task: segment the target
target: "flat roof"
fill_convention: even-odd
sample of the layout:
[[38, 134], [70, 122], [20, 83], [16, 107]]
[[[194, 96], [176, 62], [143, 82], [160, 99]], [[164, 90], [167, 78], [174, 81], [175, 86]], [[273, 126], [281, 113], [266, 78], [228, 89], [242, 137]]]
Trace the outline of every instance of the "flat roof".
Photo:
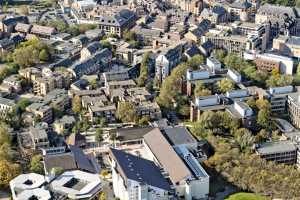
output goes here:
[[101, 190], [101, 180], [98, 174], [93, 174], [85, 172], [79, 170], [75, 170], [73, 171], [67, 171], [62, 174], [53, 181], [51, 182], [50, 187], [55, 191], [59, 193], [67, 195], [70, 199], [81, 199], [90, 198], [96, 194]]
[[186, 127], [170, 127], [172, 128], [167, 128], [163, 130], [163, 131], [171, 143], [174, 145], [186, 144], [197, 143], [197, 141], [191, 134], [187, 129]]
[[37, 188], [44, 184], [45, 182], [45, 177], [42, 175], [35, 173], [30, 173], [26, 174], [21, 174], [10, 181], [10, 185], [21, 190], [25, 190]]
[[279, 153], [295, 151], [297, 150], [297, 147], [292, 143], [294, 142], [288, 141], [279, 141], [277, 142], [268, 142], [261, 144], [260, 145], [256, 150], [259, 154], [263, 155], [270, 154]]

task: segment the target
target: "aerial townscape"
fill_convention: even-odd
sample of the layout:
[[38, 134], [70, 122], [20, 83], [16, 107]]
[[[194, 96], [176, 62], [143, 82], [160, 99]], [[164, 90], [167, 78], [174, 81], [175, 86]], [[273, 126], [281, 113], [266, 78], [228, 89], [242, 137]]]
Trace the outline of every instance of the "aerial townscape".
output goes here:
[[298, 200], [300, 196], [300, 0], [48, 0], [0, 0], [0, 200], [274, 200]]

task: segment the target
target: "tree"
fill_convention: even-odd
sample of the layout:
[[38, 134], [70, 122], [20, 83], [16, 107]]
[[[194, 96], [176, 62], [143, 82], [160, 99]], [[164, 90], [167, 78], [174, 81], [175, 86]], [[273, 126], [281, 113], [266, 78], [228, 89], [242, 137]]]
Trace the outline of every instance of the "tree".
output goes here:
[[256, 101], [256, 106], [259, 110], [264, 109], [265, 109], [269, 110], [271, 106], [270, 105], [269, 101], [265, 99], [259, 99], [257, 100]]
[[201, 55], [196, 55], [194, 56], [190, 59], [188, 60], [187, 65], [192, 68], [195, 69], [199, 68], [200, 65], [204, 63], [204, 57]]
[[95, 141], [99, 143], [101, 143], [103, 140], [103, 133], [102, 129], [98, 128], [96, 130], [95, 137]]
[[101, 174], [100, 175], [104, 178], [105, 178], [109, 175], [109, 171], [105, 169], [103, 169], [102, 171], [101, 169]]
[[150, 120], [151, 119], [147, 116], [145, 116], [141, 117], [138, 121], [138, 124], [141, 125], [148, 125], [148, 124]]
[[255, 138], [249, 130], [245, 128], [242, 128], [238, 129], [235, 133], [235, 139], [239, 145], [242, 152], [243, 151], [248, 147], [251, 147], [253, 144], [255, 140]]
[[223, 79], [217, 82], [217, 84], [218, 90], [223, 93], [225, 93], [234, 89], [234, 82], [229, 79]]
[[194, 91], [194, 95], [195, 97], [202, 96], [207, 96], [211, 95], [211, 91], [205, 88], [205, 87], [202, 81], [198, 81], [197, 83], [196, 81], [196, 85]]
[[35, 173], [42, 174], [44, 173], [44, 168], [42, 162], [42, 155], [38, 154], [39, 155], [36, 155], [31, 158], [30, 167], [30, 171], [31, 171]]
[[229, 54], [225, 57], [224, 62], [227, 67], [231, 69], [233, 69], [240, 72], [241, 70], [241, 66], [245, 65], [244, 64], [244, 62], [242, 58], [235, 54], [231, 53]]
[[215, 49], [213, 53], [214, 57], [216, 57], [216, 59], [217, 59], [221, 62], [223, 63], [225, 59], [226, 55], [226, 51], [225, 51], [222, 49]]
[[12, 163], [4, 159], [0, 159], [0, 188], [8, 188], [9, 186], [9, 182], [18, 175], [20, 174], [21, 170], [20, 165]]
[[19, 8], [19, 10], [20, 14], [25, 15], [29, 15], [29, 9], [27, 5], [21, 5]]
[[9, 134], [8, 133], [8, 128], [7, 124], [6, 124], [3, 122], [1, 122], [0, 125], [0, 146], [5, 145], [3, 144], [8, 144], [10, 147], [11, 143], [11, 138]]
[[62, 167], [55, 167], [51, 169], [51, 174], [55, 176], [58, 176], [62, 174], [64, 170]]
[[147, 51], [143, 56], [143, 57], [140, 68], [140, 74], [138, 80], [138, 82], [137, 80], [139, 86], [145, 86], [145, 84], [148, 78], [148, 66], [150, 55], [149, 51], [148, 53]]
[[123, 122], [135, 122], [137, 118], [137, 114], [136, 109], [134, 104], [130, 102], [119, 102], [116, 115], [119, 120]]
[[269, 109], [263, 109], [259, 110], [257, 118], [257, 123], [261, 126], [266, 129], [269, 129], [271, 126], [271, 113]]
[[74, 98], [72, 100], [72, 108], [73, 112], [77, 113], [78, 114], [80, 113], [82, 108], [81, 99], [79, 96], [74, 96]]
[[49, 61], [50, 57], [49, 53], [45, 50], [47, 49], [42, 49], [39, 54], [39, 58], [40, 60], [45, 62], [48, 61]]
[[99, 196], [99, 200], [107, 200], [107, 196], [105, 192], [103, 191], [102, 191]]

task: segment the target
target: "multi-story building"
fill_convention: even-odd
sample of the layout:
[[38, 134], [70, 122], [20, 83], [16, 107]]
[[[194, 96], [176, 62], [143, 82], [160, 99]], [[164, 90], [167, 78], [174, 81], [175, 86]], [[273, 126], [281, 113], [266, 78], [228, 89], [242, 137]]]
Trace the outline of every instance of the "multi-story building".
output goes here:
[[49, 123], [51, 123], [53, 119], [53, 112], [52, 108], [44, 103], [34, 103], [26, 107], [26, 111], [34, 114], [37, 118], [41, 119], [41, 121]]
[[270, 103], [272, 113], [285, 113], [287, 104], [287, 99], [289, 94], [293, 93], [294, 89], [292, 86], [287, 86], [285, 87], [280, 87], [270, 88], [268, 92], [269, 96], [268, 98]]
[[260, 157], [265, 159], [268, 161], [273, 161], [280, 164], [282, 163], [287, 164], [295, 164], [297, 160], [297, 148], [295, 144], [293, 142], [289, 141], [280, 141], [276, 142], [268, 142], [261, 144], [256, 148], [256, 152]]
[[12, 112], [14, 107], [16, 106], [14, 105], [16, 105], [14, 100], [9, 99], [0, 97], [0, 118], [6, 118], [8, 114]]
[[289, 118], [293, 125], [297, 127], [298, 128], [300, 128], [300, 108], [299, 93], [295, 93], [293, 94], [289, 94], [287, 97], [287, 111]]
[[31, 138], [33, 146], [32, 147], [33, 149], [38, 150], [41, 148], [48, 148], [49, 146], [49, 142], [47, 133], [45, 129], [38, 127], [30, 127], [29, 132], [29, 134]]
[[243, 52], [247, 51], [251, 51], [262, 50], [262, 42], [259, 36], [254, 35], [248, 36], [233, 34], [228, 33], [230, 32], [225, 32], [221, 30], [212, 29], [202, 37], [202, 44], [208, 42], [208, 41], [212, 43], [213, 44], [215, 48], [224, 49], [231, 53], [235, 53], [243, 56]]
[[133, 199], [138, 200], [167, 200], [170, 198], [171, 188], [169, 182], [165, 178], [161, 172], [159, 167], [154, 164], [154, 162], [126, 153], [121, 150], [114, 149], [110, 149], [110, 154], [112, 174], [113, 184], [113, 189], [115, 196], [121, 200], [129, 200]]
[[184, 1], [176, 0], [170, 0], [170, 4], [171, 3], [176, 6], [177, 6], [184, 11], [195, 14], [195, 15], [199, 15], [203, 9], [204, 5], [203, 0], [182, 0]]
[[289, 36], [279, 36], [279, 37], [274, 39], [273, 42], [273, 49], [277, 50], [278, 51], [282, 54], [287, 56], [296, 58], [300, 58], [300, 37], [293, 36], [287, 37]]
[[230, 13], [231, 17], [229, 17], [233, 20], [248, 21], [249, 16], [251, 12], [251, 5], [247, 0], [243, 0], [241, 1], [235, 1], [227, 6], [228, 13]]
[[199, 163], [199, 162], [190, 152], [184, 145], [175, 145], [174, 147], [170, 144], [161, 131], [157, 127], [144, 136], [144, 148], [146, 157], [164, 170], [165, 174], [170, 180], [172, 184], [171, 187], [175, 189], [175, 196], [183, 198], [186, 200], [199, 199], [204, 199], [208, 197], [209, 189], [209, 177], [208, 175]]
[[115, 34], [119, 36], [120, 37], [122, 36], [125, 30], [128, 30], [134, 26], [136, 21], [136, 17], [135, 13], [130, 10], [126, 9], [124, 9], [120, 10], [115, 8], [113, 9], [109, 7], [104, 6], [95, 6], [91, 12], [87, 13], [88, 20], [92, 20], [95, 24], [99, 25], [100, 30], [101, 30], [108, 34]]
[[264, 53], [266, 54], [257, 54], [255, 55], [255, 59], [254, 61], [258, 69], [264, 71], [270, 72], [275, 69], [276, 71], [277, 69], [280, 73], [285, 74], [292, 75], [293, 73], [294, 66], [294, 62], [292, 58], [284, 56], [268, 53]]
[[173, 68], [177, 66], [181, 60], [183, 53], [183, 44], [181, 43], [174, 45], [166, 49], [157, 56], [155, 63], [156, 70], [155, 73], [156, 78], [161, 82], [168, 76], [169, 76]]
[[265, 23], [269, 23], [270, 25], [270, 39], [272, 39], [280, 34], [292, 35], [295, 36], [299, 35], [300, 31], [299, 10], [294, 7], [286, 7], [277, 5], [265, 4], [258, 9], [258, 10], [255, 16], [255, 23], [258, 24]]

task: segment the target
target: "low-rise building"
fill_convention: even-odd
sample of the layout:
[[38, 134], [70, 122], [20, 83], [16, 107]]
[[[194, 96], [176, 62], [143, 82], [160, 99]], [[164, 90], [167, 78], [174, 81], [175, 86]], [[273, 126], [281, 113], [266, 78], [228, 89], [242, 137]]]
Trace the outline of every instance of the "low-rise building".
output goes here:
[[0, 118], [4, 119], [5, 117], [6, 119], [7, 115], [13, 111], [13, 109], [15, 106], [16, 105], [14, 100], [9, 99], [1, 97], [0, 98]]
[[289, 164], [295, 164], [297, 159], [297, 148], [295, 144], [293, 142], [289, 141], [280, 141], [276, 142], [268, 142], [261, 144], [256, 148], [256, 152], [260, 157], [265, 159], [268, 161], [273, 161], [280, 164], [282, 163]]

